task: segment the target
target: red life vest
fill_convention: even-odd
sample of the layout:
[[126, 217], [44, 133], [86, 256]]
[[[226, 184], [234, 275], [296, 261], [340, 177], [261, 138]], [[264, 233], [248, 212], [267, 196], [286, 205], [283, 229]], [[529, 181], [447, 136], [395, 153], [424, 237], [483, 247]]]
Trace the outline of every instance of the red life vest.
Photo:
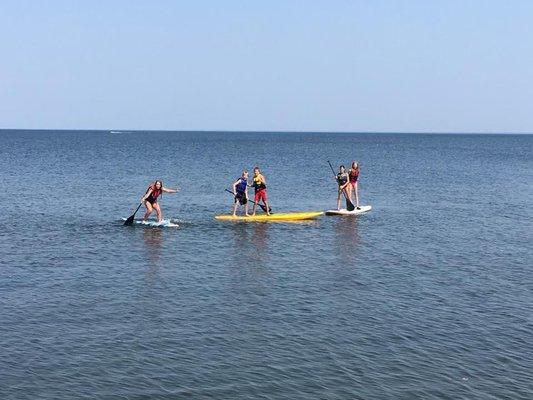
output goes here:
[[156, 189], [155, 184], [155, 182], [148, 187], [147, 192], [148, 194], [148, 191], [152, 190], [152, 191], [149, 197], [152, 197], [153, 200], [157, 200], [157, 199], [162, 193], [162, 188], [158, 189]]
[[354, 169], [356, 170], [350, 169], [349, 175], [350, 183], [354, 183], [357, 182], [359, 174], [359, 168]]

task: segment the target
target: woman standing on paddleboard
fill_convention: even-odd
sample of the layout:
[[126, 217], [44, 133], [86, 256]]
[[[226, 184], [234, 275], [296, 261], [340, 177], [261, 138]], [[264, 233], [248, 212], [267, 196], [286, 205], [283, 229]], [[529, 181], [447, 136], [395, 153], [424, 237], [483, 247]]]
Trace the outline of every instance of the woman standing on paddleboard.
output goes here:
[[253, 186], [255, 190], [254, 202], [252, 215], [255, 216], [256, 212], [257, 205], [259, 201], [263, 201], [265, 208], [264, 209], [267, 215], [270, 215], [269, 210], [270, 210], [268, 202], [268, 198], [266, 190], [266, 181], [265, 177], [261, 173], [259, 167], [254, 167]]
[[347, 189], [350, 184], [349, 180], [349, 176], [346, 172], [345, 166], [341, 165], [339, 168], [339, 172], [336, 176], [336, 180], [338, 184], [337, 210], [340, 210], [341, 195], [342, 195], [343, 191], [347, 198], [349, 198], [349, 194]]
[[357, 210], [360, 210], [358, 192], [358, 183], [357, 185], [360, 169], [359, 171], [359, 166], [357, 162], [353, 161], [351, 165], [351, 167], [349, 171], [349, 180], [350, 188], [349, 187], [350, 197], [352, 197], [352, 193], [355, 197], [355, 201]]
[[157, 201], [158, 197], [162, 195], [163, 192], [168, 193], [176, 193], [179, 189], [173, 189], [165, 188], [161, 180], [156, 180], [154, 183], [150, 184], [145, 194], [140, 201], [146, 206], [146, 212], [143, 218], [143, 222], [147, 220], [155, 208], [157, 216], [157, 221], [159, 224], [162, 220], [162, 212], [160, 207]]

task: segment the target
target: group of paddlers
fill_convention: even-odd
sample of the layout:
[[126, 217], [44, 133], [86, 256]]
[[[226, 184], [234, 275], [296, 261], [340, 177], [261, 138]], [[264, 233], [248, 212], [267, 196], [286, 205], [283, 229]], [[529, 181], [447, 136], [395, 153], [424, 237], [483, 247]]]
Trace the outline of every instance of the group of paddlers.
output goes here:
[[344, 191], [346, 198], [351, 200], [351, 202], [355, 204], [357, 209], [360, 210], [359, 204], [358, 185], [358, 181], [360, 170], [358, 162], [353, 161], [350, 168], [348, 172], [343, 164], [339, 166], [339, 171], [336, 176], [336, 178], [338, 185], [337, 208], [338, 210], [340, 209], [341, 195]]
[[[247, 169], [243, 171], [241, 176], [233, 183], [233, 188], [232, 192], [234, 196], [233, 216], [235, 216], [239, 205], [244, 206], [244, 211], [246, 216], [255, 216], [257, 206], [261, 201], [264, 205], [260, 207], [270, 216], [270, 208], [268, 202], [267, 188], [265, 176], [261, 172], [260, 168], [256, 166], [253, 170], [253, 176], [250, 182]], [[351, 168], [347, 171], [344, 165], [340, 165], [338, 172], [335, 177], [338, 185], [337, 205], [337, 209], [340, 210], [341, 197], [343, 195], [353, 203], [355, 203], [357, 209], [360, 209], [358, 192], [359, 164], [355, 161], [351, 163]], [[158, 223], [163, 219], [161, 209], [157, 201], [162, 193], [174, 193], [178, 191], [178, 188], [172, 189], [164, 187], [161, 180], [155, 180], [148, 188], [145, 194], [141, 199], [141, 203], [145, 205], [146, 211], [143, 220], [148, 219], [152, 212], [156, 211]], [[255, 191], [253, 203], [252, 214], [249, 214], [248, 205], [249, 200], [248, 193], [248, 187], [253, 187]]]
[[[256, 213], [257, 206], [261, 200], [264, 206], [263, 209], [268, 216], [270, 208], [268, 202], [268, 198], [266, 190], [266, 180], [259, 167], [255, 167], [253, 171], [254, 175], [251, 182], [248, 181], [248, 173], [245, 169], [240, 176], [233, 184], [234, 203], [233, 210], [233, 216], [235, 216], [239, 205], [244, 206], [245, 215], [249, 217], [248, 208], [248, 187], [254, 187], [255, 191], [252, 214], [253, 217]], [[355, 204], [357, 209], [359, 209], [358, 182], [359, 174], [360, 170], [357, 162], [353, 161], [349, 170], [347, 172], [344, 165], [339, 166], [339, 171], [335, 177], [338, 184], [337, 209], [340, 210], [341, 197], [344, 193], [345, 197]]]

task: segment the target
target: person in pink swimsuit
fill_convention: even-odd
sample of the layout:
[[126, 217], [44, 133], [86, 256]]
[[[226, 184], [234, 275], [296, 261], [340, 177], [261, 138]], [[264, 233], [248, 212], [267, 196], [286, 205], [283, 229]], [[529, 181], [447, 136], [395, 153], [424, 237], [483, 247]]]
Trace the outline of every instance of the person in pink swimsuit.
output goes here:
[[349, 187], [350, 197], [354, 196], [355, 198], [356, 209], [360, 209], [359, 203], [358, 190], [358, 179], [360, 171], [358, 163], [354, 160], [351, 165], [351, 167], [349, 171], [349, 181], [350, 189]]

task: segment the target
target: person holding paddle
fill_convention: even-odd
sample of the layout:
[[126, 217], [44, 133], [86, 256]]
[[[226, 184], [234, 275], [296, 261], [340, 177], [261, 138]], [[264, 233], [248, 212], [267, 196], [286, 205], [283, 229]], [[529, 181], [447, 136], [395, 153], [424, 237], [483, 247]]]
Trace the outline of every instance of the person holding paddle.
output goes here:
[[161, 196], [163, 192], [168, 193], [176, 193], [179, 189], [173, 189], [165, 188], [161, 180], [156, 180], [155, 182], [149, 185], [145, 194], [141, 199], [141, 204], [144, 204], [146, 208], [146, 212], [143, 218], [143, 222], [147, 220], [155, 208], [157, 216], [157, 221], [159, 224], [162, 220], [162, 210], [156, 200]]
[[355, 201], [357, 210], [360, 210], [358, 192], [358, 183], [357, 185], [360, 170], [357, 162], [353, 161], [351, 165], [351, 167], [349, 171], [349, 177], [350, 189], [349, 187], [350, 196], [354, 195], [355, 197]]
[[259, 201], [263, 201], [264, 206], [263, 208], [267, 215], [270, 215], [270, 208], [268, 202], [268, 198], [266, 190], [266, 180], [262, 173], [257, 165], [254, 169], [253, 186], [255, 190], [253, 212], [252, 210], [252, 215], [255, 216], [256, 212], [257, 205]]
[[236, 180], [233, 185], [234, 204], [233, 211], [233, 216], [236, 217], [236, 211], [239, 205], [243, 205], [245, 209], [245, 215], [249, 217], [248, 208], [248, 171], [244, 170], [241, 177]]
[[[346, 200], [346, 210], [351, 212], [356, 208], [351, 201], [348, 193], [346, 187], [349, 183], [349, 177], [345, 170], [345, 168], [342, 164], [339, 168], [339, 172], [340, 173], [336, 174], [330, 161], [327, 161], [330, 168], [333, 174], [334, 178], [337, 182], [339, 186], [338, 191], [337, 207], [337, 211], [340, 211], [340, 194], [342, 193]], [[343, 189], [340, 188], [343, 187]]]
[[340, 209], [341, 194], [344, 193], [344, 195], [348, 200], [349, 198], [349, 194], [347, 189], [350, 185], [348, 172], [347, 174], [344, 164], [339, 167], [339, 172], [336, 176], [336, 180], [338, 184], [337, 210], [341, 210]]

